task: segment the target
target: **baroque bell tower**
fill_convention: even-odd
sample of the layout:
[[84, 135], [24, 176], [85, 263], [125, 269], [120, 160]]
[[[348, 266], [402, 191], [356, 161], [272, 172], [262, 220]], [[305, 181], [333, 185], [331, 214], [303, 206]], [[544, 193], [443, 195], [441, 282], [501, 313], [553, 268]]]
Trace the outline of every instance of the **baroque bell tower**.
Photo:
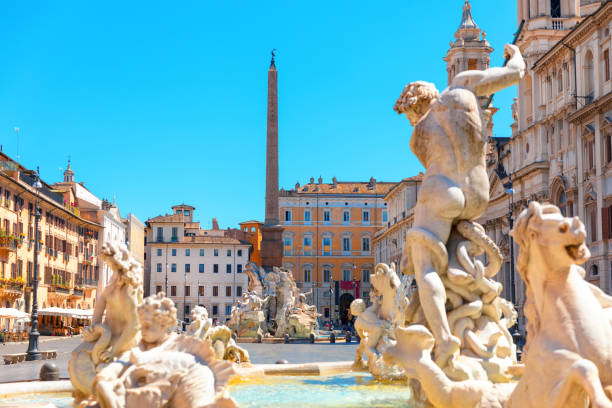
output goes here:
[[450, 41], [450, 47], [446, 55], [443, 59], [447, 64], [447, 81], [449, 85], [454, 77], [461, 72], [468, 70], [484, 70], [489, 68], [490, 62], [490, 55], [493, 50], [486, 38], [486, 33], [480, 29], [473, 19], [471, 12], [471, 6], [468, 0], [466, 0], [463, 9], [462, 19], [458, 28], [454, 35], [455, 41]]

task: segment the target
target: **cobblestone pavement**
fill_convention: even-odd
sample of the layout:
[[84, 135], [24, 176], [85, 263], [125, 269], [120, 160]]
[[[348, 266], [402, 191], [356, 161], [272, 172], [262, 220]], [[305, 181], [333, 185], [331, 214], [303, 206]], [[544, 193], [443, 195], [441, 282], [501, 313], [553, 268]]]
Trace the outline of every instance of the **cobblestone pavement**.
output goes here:
[[[273, 344], [239, 343], [240, 346], [246, 348], [249, 352], [252, 362], [256, 364], [274, 363], [279, 360], [286, 360], [290, 363], [302, 363], [328, 361], [340, 361], [353, 360], [357, 345], [356, 343], [347, 344], [342, 342], [334, 344], [319, 343], [315, 344]], [[49, 360], [24, 362], [11, 365], [3, 365], [3, 360], [0, 360], [0, 383], [7, 382], [33, 380], [38, 379], [40, 368], [45, 362], [54, 362], [60, 370], [60, 377], [65, 378], [69, 376], [67, 369], [71, 351], [82, 341], [80, 336], [71, 337], [41, 337], [39, 345], [41, 350], [57, 350], [57, 359]], [[27, 342], [8, 343], [4, 346], [0, 343], [0, 355], [25, 352], [27, 348]]]
[[[4, 361], [0, 359], [0, 383], [4, 382], [21, 381], [38, 379], [41, 365], [47, 362], [52, 362], [56, 364], [60, 370], [60, 376], [68, 378], [67, 366], [71, 351], [81, 342], [81, 336], [66, 337], [41, 336], [39, 339], [39, 350], [57, 350], [57, 359], [34, 361], [30, 361], [9, 365], [3, 365]], [[12, 342], [5, 345], [0, 344], [0, 355], [26, 352], [28, 347], [28, 342], [20, 342], [14, 343]]]

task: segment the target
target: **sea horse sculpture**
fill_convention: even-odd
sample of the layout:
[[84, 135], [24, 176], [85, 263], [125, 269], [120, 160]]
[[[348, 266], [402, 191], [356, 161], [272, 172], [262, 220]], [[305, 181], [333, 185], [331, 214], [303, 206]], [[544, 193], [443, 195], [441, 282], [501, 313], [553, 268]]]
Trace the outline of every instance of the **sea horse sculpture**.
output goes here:
[[577, 217], [572, 218], [564, 217], [558, 208], [552, 205], [533, 202], [519, 216], [512, 235], [520, 247], [517, 268], [527, 286], [526, 316], [529, 320], [531, 329], [528, 333], [528, 349], [519, 383], [493, 383], [485, 378], [454, 381], [431, 358], [434, 339], [429, 330], [422, 325], [395, 328], [396, 344], [388, 348], [383, 355], [385, 362], [404, 368], [406, 376], [418, 380], [430, 404], [437, 408], [531, 408], [542, 407], [565, 408], [612, 408], [612, 297], [606, 295], [597, 287], [584, 280], [584, 270], [577, 265], [587, 261], [590, 254], [585, 242], [586, 233], [584, 226]]

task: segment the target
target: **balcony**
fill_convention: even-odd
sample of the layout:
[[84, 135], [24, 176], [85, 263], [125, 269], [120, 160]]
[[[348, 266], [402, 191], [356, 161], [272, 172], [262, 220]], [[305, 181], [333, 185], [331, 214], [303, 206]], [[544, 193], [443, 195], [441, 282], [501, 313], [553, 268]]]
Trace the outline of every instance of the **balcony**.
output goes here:
[[71, 291], [71, 289], [69, 285], [51, 284], [48, 288], [48, 292], [57, 293], [62, 294], [69, 295]]
[[78, 206], [77, 206], [73, 203], [64, 203], [64, 207], [78, 217], [80, 217], [80, 210]]
[[21, 293], [23, 289], [24, 285], [24, 282], [17, 279], [0, 279], [0, 290], [1, 288], [4, 292], [11, 293]]
[[19, 236], [10, 234], [3, 234], [1, 235], [0, 236], [0, 249], [5, 249], [13, 251], [16, 251], [17, 247], [21, 244], [23, 239]]
[[87, 279], [83, 278], [82, 281], [84, 285], [84, 286], [93, 287], [97, 287], [98, 285], [98, 281], [93, 279]]
[[83, 261], [81, 261], [85, 264], [93, 264], [95, 259], [93, 255], [93, 252], [89, 252], [88, 254], [87, 251], [84, 255]]
[[564, 23], [563, 19], [557, 18], [552, 18], [550, 22], [553, 30], [564, 30]]

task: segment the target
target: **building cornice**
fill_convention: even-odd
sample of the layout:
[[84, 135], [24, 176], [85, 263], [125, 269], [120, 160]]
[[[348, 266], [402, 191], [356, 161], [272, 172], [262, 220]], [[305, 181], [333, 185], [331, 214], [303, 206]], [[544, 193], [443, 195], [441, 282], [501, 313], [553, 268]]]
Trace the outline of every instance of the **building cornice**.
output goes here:
[[549, 161], [536, 161], [525, 166], [518, 170], [513, 173], [513, 178], [515, 179], [524, 177], [528, 175], [533, 172], [540, 170], [549, 170]]
[[580, 109], [575, 112], [568, 117], [568, 121], [575, 124], [580, 123], [588, 119], [593, 115], [597, 113], [602, 113], [608, 110], [612, 107], [612, 92], [611, 92], [601, 97]]
[[74, 213], [50, 199], [43, 194], [38, 194], [27, 184], [15, 179], [4, 173], [0, 171], [0, 176], [22, 189], [26, 192], [31, 195], [34, 200], [38, 199], [57, 209], [61, 210], [64, 213], [70, 217], [75, 219], [79, 222], [88, 226], [99, 228], [103, 230], [103, 226], [95, 222], [84, 219], [80, 217]]

